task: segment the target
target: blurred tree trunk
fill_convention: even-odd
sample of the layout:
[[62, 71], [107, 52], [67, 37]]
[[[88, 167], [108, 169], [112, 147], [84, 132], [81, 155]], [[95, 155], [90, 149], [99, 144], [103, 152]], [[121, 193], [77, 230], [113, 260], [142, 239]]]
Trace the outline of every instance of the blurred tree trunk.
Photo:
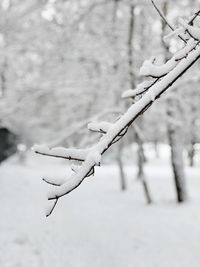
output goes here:
[[[191, 121], [190, 138], [190, 142], [188, 150], [189, 165], [192, 167], [194, 166], [195, 151], [196, 135], [197, 129], [195, 125], [196, 125], [196, 119], [194, 116]], [[194, 104], [194, 107], [192, 102], [191, 104], [191, 113], [193, 114], [197, 114], [198, 112]]]
[[194, 166], [194, 162], [195, 152], [195, 143], [193, 142], [192, 141], [189, 147], [188, 152], [189, 164], [192, 168]]
[[[135, 13], [135, 6], [132, 4], [130, 4], [129, 20], [128, 27], [128, 41], [127, 45], [128, 55], [128, 60], [129, 78], [131, 90], [135, 88], [135, 82], [134, 61], [134, 47], [133, 42], [134, 38], [135, 18], [134, 11]], [[144, 173], [144, 165], [145, 159], [143, 147], [143, 141], [137, 131], [135, 131], [136, 141], [138, 145], [137, 155], [138, 173], [137, 175], [141, 182], [145, 195], [147, 203], [150, 204], [152, 201], [150, 195], [150, 194], [146, 180]]]
[[167, 111], [169, 121], [167, 126], [168, 128], [168, 135], [169, 143], [171, 151], [171, 161], [173, 172], [175, 184], [177, 195], [177, 200], [178, 202], [182, 202], [186, 200], [185, 176], [184, 169], [183, 153], [182, 130], [180, 125], [172, 122], [170, 122], [171, 118], [176, 119], [177, 113], [177, 104], [175, 100], [171, 99], [168, 102], [169, 107]]
[[135, 14], [134, 16], [135, 6], [132, 4], [130, 4], [130, 13], [129, 18], [128, 41], [128, 58], [129, 74], [129, 78], [131, 89], [134, 89], [135, 87], [135, 80], [134, 67], [133, 56], [134, 50], [133, 42], [135, 22]]
[[5, 94], [6, 90], [6, 75], [7, 65], [6, 58], [4, 62], [5, 63], [3, 63], [0, 75], [0, 79], [1, 89], [0, 95], [2, 98]]
[[118, 146], [117, 157], [116, 157], [119, 170], [120, 178], [120, 182], [121, 190], [123, 191], [127, 189], [126, 182], [126, 180], [124, 168], [123, 160], [122, 158], [124, 145], [123, 144], [123, 140], [121, 140], [120, 142], [119, 140]]
[[158, 145], [158, 141], [154, 141], [154, 147], [156, 158], [160, 158], [159, 149]]
[[138, 171], [137, 176], [140, 181], [141, 181], [145, 195], [146, 200], [149, 205], [150, 203], [151, 205], [152, 201], [148, 187], [146, 180], [145, 174], [144, 171], [145, 156], [144, 155], [143, 141], [142, 140], [139, 136], [140, 135], [136, 134], [136, 138], [138, 147], [137, 151]]
[[[167, 104], [167, 116], [168, 114], [167, 130], [170, 148], [171, 150], [171, 161], [176, 190], [177, 196], [177, 200], [178, 202], [182, 202], [186, 200], [185, 174], [184, 172], [183, 151], [183, 145], [181, 129], [179, 122], [179, 114], [180, 116], [181, 112], [179, 109], [177, 101], [172, 97], [168, 99]], [[169, 58], [169, 47], [163, 40], [163, 38], [165, 34], [165, 30], [167, 26], [165, 22], [165, 21], [162, 20], [162, 40], [163, 46], [165, 53], [165, 60], [166, 62]], [[168, 4], [166, 0], [163, 4], [163, 12], [165, 16], [167, 16], [168, 8]]]
[[[123, 140], [120, 140], [117, 145], [117, 149], [116, 160], [118, 166], [120, 179], [120, 187], [122, 191], [125, 191], [127, 188], [126, 181], [126, 177], [124, 169], [123, 156], [123, 151], [124, 145]], [[118, 5], [120, 1], [121, 0], [113, 0], [113, 7], [112, 28], [112, 46], [116, 53], [116, 55], [118, 54], [118, 50], [116, 45], [118, 41], [118, 37], [117, 33], [116, 28]], [[117, 56], [115, 59], [115, 63], [113, 67], [113, 72], [116, 74], [119, 68], [119, 64], [117, 60], [116, 61]], [[116, 103], [116, 107], [118, 104], [119, 103]], [[116, 102], [119, 100], [118, 98]]]

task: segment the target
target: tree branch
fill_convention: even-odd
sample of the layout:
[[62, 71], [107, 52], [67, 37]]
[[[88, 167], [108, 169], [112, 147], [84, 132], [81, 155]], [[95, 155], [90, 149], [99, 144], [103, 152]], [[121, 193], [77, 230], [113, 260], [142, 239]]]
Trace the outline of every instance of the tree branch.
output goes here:
[[93, 152], [89, 153], [78, 172], [74, 175], [61, 186], [55, 189], [55, 191], [50, 194], [48, 199], [50, 200], [59, 198], [69, 193], [79, 186], [82, 182], [96, 165], [99, 159], [99, 155], [103, 155], [114, 142], [117, 137], [128, 127], [132, 124], [134, 120], [151, 106], [153, 102], [152, 98], [152, 94], [154, 94], [154, 99], [158, 98], [182, 76], [200, 57], [200, 48], [197, 43], [196, 49], [191, 52], [186, 59], [184, 59], [171, 71], [160, 81], [152, 87], [150, 91], [147, 91], [139, 101], [132, 105], [122, 117], [117, 121], [113, 125], [108, 131], [93, 148]]
[[66, 180], [63, 184], [54, 188], [54, 190], [49, 193], [48, 200], [56, 200], [47, 215], [48, 216], [51, 214], [57, 203], [59, 198], [69, 193], [78, 187], [83, 181], [87, 177], [94, 173], [95, 166], [100, 166], [101, 156], [115, 143], [121, 139], [123, 135], [125, 135], [128, 129], [134, 121], [150, 107], [156, 99], [157, 99], [181, 77], [200, 57], [200, 41], [197, 42], [189, 40], [183, 49], [173, 56], [173, 60], [182, 54], [186, 56], [183, 57], [173, 65], [173, 68], [167, 68], [168, 72], [165, 76], [159, 79], [153, 84], [150, 87], [146, 93], [123, 114], [116, 122], [111, 125], [100, 139], [98, 143], [89, 149], [69, 149], [59, 148], [52, 149], [36, 147], [34, 152], [54, 157], [56, 156], [68, 159], [73, 159], [81, 161], [82, 165], [77, 170], [77, 172], [73, 172], [70, 178]]

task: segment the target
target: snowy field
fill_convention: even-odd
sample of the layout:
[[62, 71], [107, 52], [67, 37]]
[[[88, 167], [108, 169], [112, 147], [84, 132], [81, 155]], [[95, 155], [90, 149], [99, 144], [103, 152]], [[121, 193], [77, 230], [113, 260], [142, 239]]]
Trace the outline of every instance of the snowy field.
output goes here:
[[21, 165], [12, 159], [0, 165], [0, 208], [1, 212], [0, 227], [0, 267], [200, 267], [200, 167], [187, 168], [187, 181], [190, 199], [187, 204], [175, 205], [175, 192], [171, 172], [166, 160], [152, 160], [145, 168], [154, 203], [151, 207], [146, 205], [140, 182], [135, 178], [136, 168], [127, 165], [126, 170], [128, 178], [128, 190], [124, 193], [120, 192], [117, 166], [105, 165], [97, 170], [95, 177], [89, 178], [76, 190], [67, 197], [61, 199], [56, 210], [47, 220], [43, 212], [47, 203], [46, 198], [47, 186], [41, 181], [41, 177], [50, 174], [64, 175], [67, 170], [63, 162], [51, 159], [45, 159], [38, 156], [30, 156], [26, 164]]

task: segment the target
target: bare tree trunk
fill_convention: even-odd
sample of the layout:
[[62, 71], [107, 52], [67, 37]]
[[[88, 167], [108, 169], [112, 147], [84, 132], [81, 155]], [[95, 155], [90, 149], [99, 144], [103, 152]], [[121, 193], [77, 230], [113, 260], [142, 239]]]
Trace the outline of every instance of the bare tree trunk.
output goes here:
[[[183, 146], [181, 128], [179, 124], [177, 122], [179, 118], [181, 113], [178, 107], [178, 104], [174, 99], [170, 98], [169, 100], [168, 98], [167, 108], [168, 120], [167, 127], [169, 143], [171, 151], [171, 161], [177, 196], [177, 200], [178, 202], [182, 202], [186, 200], [185, 176], [184, 170], [183, 153]], [[163, 47], [165, 52], [165, 60], [168, 60], [170, 52], [169, 51], [169, 47], [163, 40], [164, 35], [165, 33], [166, 25], [165, 21], [162, 21], [162, 27], [163, 31], [162, 38]], [[168, 5], [167, 1], [163, 3], [163, 12], [166, 17], [168, 10]]]
[[135, 87], [135, 79], [134, 70], [133, 53], [133, 44], [134, 26], [135, 18], [134, 14], [135, 6], [131, 4], [130, 7], [129, 27], [128, 34], [128, 58], [129, 72], [129, 76], [131, 89], [134, 89]]
[[[194, 166], [194, 160], [195, 154], [196, 150], [195, 152], [196, 135], [197, 130], [196, 125], [196, 121], [195, 117], [193, 117], [191, 122], [190, 137], [190, 142], [188, 150], [189, 165], [192, 167]], [[197, 114], [197, 110], [196, 107], [192, 105], [191, 110], [191, 111], [193, 114]]]
[[[174, 178], [177, 196], [177, 200], [178, 202], [182, 202], [186, 200], [187, 198], [186, 190], [185, 185], [185, 175], [184, 171], [183, 154], [183, 145], [182, 140], [181, 129], [180, 125], [176, 125], [170, 122], [169, 124], [168, 122], [168, 133], [169, 143], [171, 150], [171, 161]], [[168, 116], [174, 119], [176, 115], [172, 113], [177, 111], [171, 107], [169, 110], [168, 108]], [[175, 101], [171, 99], [170, 104], [172, 107], [172, 101]], [[177, 103], [173, 103], [174, 105]]]
[[144, 175], [144, 156], [143, 145], [143, 141], [142, 143], [141, 139], [138, 139], [137, 145], [138, 143], [138, 149], [137, 153], [138, 157], [138, 172], [137, 174], [138, 178]]
[[154, 141], [154, 147], [156, 158], [160, 158], [158, 145], [158, 141]]
[[2, 66], [2, 68], [0, 74], [0, 97], [4, 97], [5, 96], [6, 88], [6, 75], [7, 65], [6, 58]]
[[147, 184], [146, 180], [144, 176], [144, 175], [140, 177], [143, 187], [147, 203], [147, 204], [151, 204], [152, 202], [152, 201], [149, 190]]
[[145, 159], [144, 154], [143, 143], [140, 137], [136, 134], [136, 138], [138, 146], [137, 154], [138, 156], [138, 171], [137, 176], [140, 181], [141, 181], [143, 188], [147, 203], [150, 204], [152, 203], [152, 201], [148, 187], [146, 180], [145, 174], [144, 171], [144, 163]]
[[[133, 55], [134, 54], [133, 41], [134, 34], [135, 18], [134, 12], [136, 7], [132, 4], [130, 4], [129, 22], [128, 37], [128, 42], [127, 46], [128, 48], [128, 57], [129, 75], [129, 79], [131, 88], [134, 89], [135, 87], [135, 79]], [[147, 203], [149, 204], [152, 203], [149, 190], [148, 187], [145, 177], [144, 172], [144, 164], [145, 160], [143, 146], [143, 142], [139, 135], [136, 132], [136, 138], [138, 145], [138, 177], [140, 180], [142, 184], [144, 191]]]
[[196, 145], [192, 142], [190, 145], [189, 149], [188, 150], [189, 165], [192, 167], [194, 166], [194, 161], [195, 153], [195, 149], [194, 145]]
[[123, 143], [122, 140], [121, 140], [118, 145], [117, 158], [116, 157], [117, 161], [117, 162], [119, 170], [120, 178], [120, 182], [121, 190], [123, 191], [127, 189], [126, 183], [126, 179], [125, 175], [124, 166], [122, 158], [123, 147]]
[[[122, 191], [125, 191], [127, 188], [126, 181], [126, 177], [124, 169], [123, 156], [123, 152], [124, 144], [122, 140], [120, 140], [117, 146], [117, 152], [116, 159], [119, 171], [120, 181], [120, 187]], [[112, 26], [113, 26], [112, 33], [112, 40], [113, 48], [115, 51], [117, 56], [118, 52], [118, 49], [116, 45], [118, 41], [118, 36], [116, 30], [116, 25], [117, 15], [118, 5], [120, 1], [121, 0], [113, 0], [113, 9]], [[113, 72], [116, 73], [119, 67], [119, 64], [115, 57], [115, 63], [113, 67]], [[115, 104], [118, 105], [118, 103]]]

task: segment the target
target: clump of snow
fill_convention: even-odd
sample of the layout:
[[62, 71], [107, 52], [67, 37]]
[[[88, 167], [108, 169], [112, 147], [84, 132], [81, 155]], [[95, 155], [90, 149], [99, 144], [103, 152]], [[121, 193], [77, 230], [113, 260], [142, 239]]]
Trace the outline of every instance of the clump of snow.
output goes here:
[[197, 43], [192, 39], [187, 42], [187, 44], [181, 50], [176, 52], [173, 57], [164, 64], [160, 65], [155, 65], [154, 63], [154, 59], [152, 59], [144, 61], [144, 62], [140, 70], [140, 75], [144, 76], [157, 77], [157, 78], [162, 77], [167, 74], [174, 69], [177, 65], [179, 60], [187, 56], [189, 52], [190, 52], [196, 47]]
[[135, 95], [135, 89], [130, 89], [128, 90], [127, 90], [123, 92], [121, 97], [124, 98], [128, 98], [136, 96]]
[[173, 57], [172, 59], [168, 60], [165, 64], [159, 65], [155, 65], [154, 63], [154, 59], [147, 60], [145, 61], [140, 69], [140, 75], [143, 76], [160, 77], [164, 76], [165, 75], [176, 67], [177, 63], [174, 59]]
[[134, 89], [132, 89], [126, 90], [126, 91], [122, 93], [122, 98], [129, 98], [134, 97], [141, 94], [147, 90], [149, 86], [150, 87], [154, 82], [153, 80], [153, 82], [150, 80], [146, 80], [148, 81], [145, 81], [137, 85], [138, 86]]

